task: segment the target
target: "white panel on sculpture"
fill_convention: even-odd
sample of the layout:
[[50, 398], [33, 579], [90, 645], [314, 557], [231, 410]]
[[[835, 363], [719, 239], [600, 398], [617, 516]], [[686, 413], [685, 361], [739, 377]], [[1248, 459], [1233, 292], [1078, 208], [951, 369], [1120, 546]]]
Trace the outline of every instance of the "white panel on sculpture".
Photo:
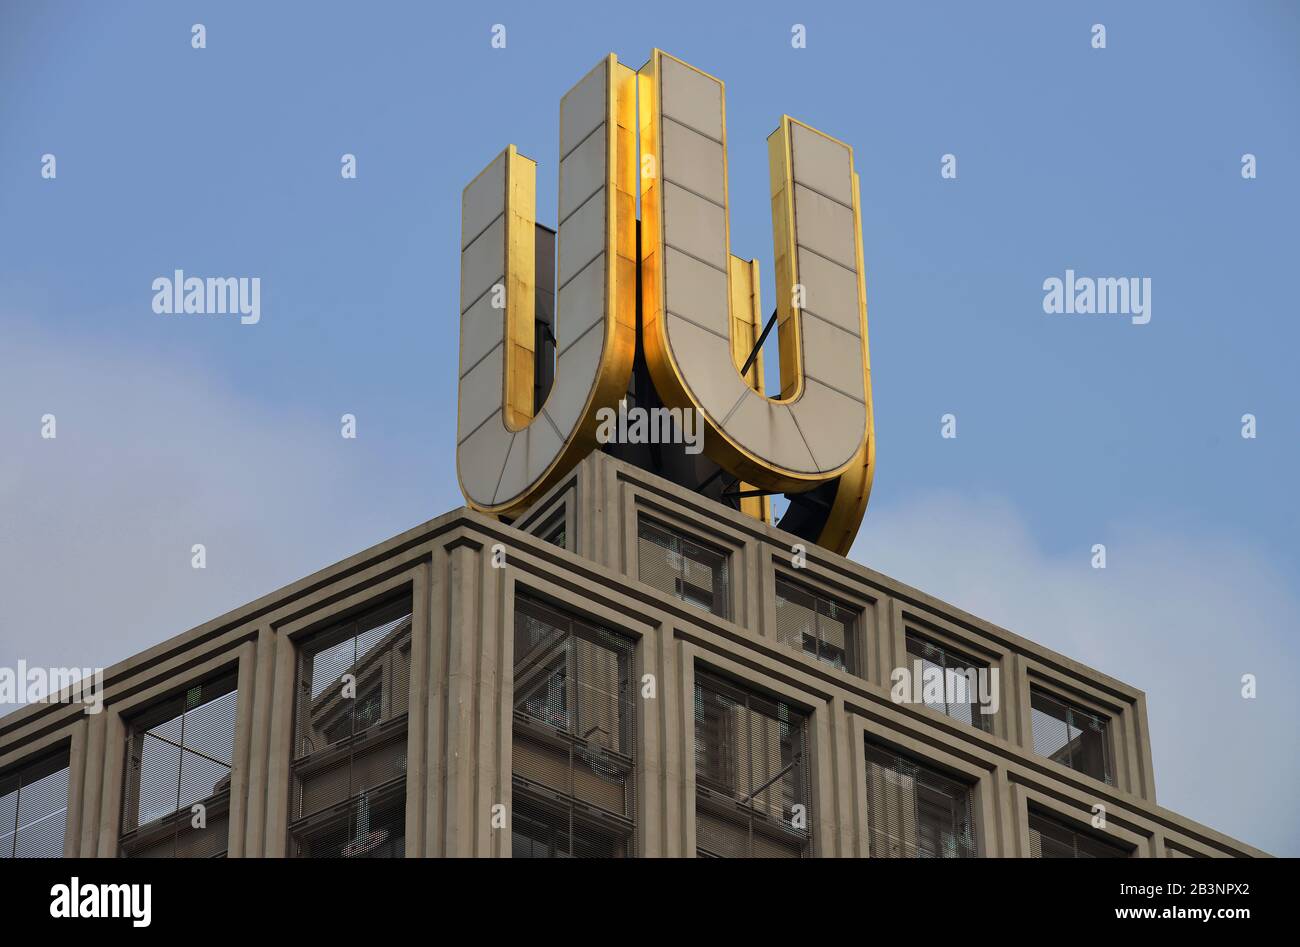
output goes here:
[[853, 214], [851, 209], [805, 187], [796, 184], [794, 205], [797, 244], [813, 250], [851, 270], [856, 271], [856, 244], [853, 226]]
[[690, 323], [678, 316], [666, 313], [668, 340], [675, 360], [683, 376], [690, 379], [691, 390], [701, 407], [717, 422], [722, 422], [744, 394], [752, 391], [744, 383], [734, 365], [729, 341]]
[[856, 270], [848, 269], [806, 249], [799, 249], [797, 254], [799, 282], [805, 287], [805, 309], [860, 337], [861, 330], [861, 316], [858, 297], [858, 281]]
[[489, 292], [481, 296], [461, 318], [461, 334], [459, 375], [462, 376], [475, 366], [492, 348], [503, 341], [505, 311], [493, 306], [493, 293]]
[[667, 310], [701, 325], [726, 338], [730, 331], [728, 301], [728, 279], [725, 273], [670, 247], [664, 254], [665, 304]]
[[[527, 444], [532, 432], [539, 425], [535, 423], [523, 430], [515, 432], [493, 498], [493, 504], [499, 504], [516, 496], [528, 486], [527, 469]], [[545, 424], [545, 419], [539, 419], [541, 424]]]
[[755, 454], [786, 469], [801, 472], [816, 473], [818, 468], [797, 426], [787, 405], [775, 403], [755, 392], [750, 396], [746, 396], [727, 421], [726, 430], [740, 445]]
[[560, 225], [558, 241], [558, 246], [562, 248], [558, 262], [558, 284], [561, 289], [580, 271], [604, 251], [605, 241], [606, 215], [603, 187], [595, 193]]
[[664, 209], [663, 214], [664, 237], [666, 245], [678, 248], [726, 273], [730, 254], [727, 247], [725, 213], [724, 208], [665, 180], [663, 190]]
[[503, 378], [504, 346], [499, 344], [460, 380], [458, 412], [458, 439], [463, 440], [481, 423], [487, 418], [501, 410], [504, 390]]
[[661, 93], [661, 108], [664, 115], [671, 117], [720, 141], [723, 137], [722, 88], [721, 83], [667, 57], [661, 57], [660, 62], [662, 72]]
[[560, 172], [559, 220], [562, 225], [570, 214], [584, 203], [597, 191], [603, 188], [606, 182], [606, 137], [601, 131], [592, 135], [561, 161]]
[[603, 62], [595, 68], [561, 99], [561, 126], [560, 157], [565, 157], [578, 145], [584, 141], [607, 117], [606, 90], [606, 66]]
[[489, 164], [487, 168], [462, 194], [462, 238], [462, 250], [488, 227], [505, 210], [505, 193], [504, 178], [507, 155], [503, 152]]
[[463, 490], [471, 501], [486, 506], [491, 505], [513, 435], [505, 431], [499, 409], [492, 417], [458, 446], [457, 459], [458, 474]]
[[[610, 273], [606, 265], [610, 234], [608, 180], [610, 148], [626, 149], [629, 142], [610, 138], [610, 77], [618, 71], [621, 95], [635, 95], [633, 74], [610, 56], [583, 78], [561, 101], [559, 206], [555, 243], [557, 268], [554, 330], [557, 340], [556, 374], [542, 409], [517, 432], [505, 429], [505, 344], [507, 311], [492, 308], [492, 298], [482, 298], [497, 284], [527, 286], [526, 273], [506, 273], [507, 263], [527, 267], [535, 261], [506, 256], [507, 223], [525, 223], [536, 208], [512, 207], [511, 200], [524, 199], [525, 190], [507, 191], [508, 178], [515, 169], [527, 174], [532, 164], [510, 149], [469, 186], [462, 200], [461, 376], [457, 467], [468, 500], [481, 509], [513, 515], [528, 502], [577, 430], [598, 383], [610, 382], [601, 371], [630, 371], [630, 359], [621, 357], [630, 339], [620, 339], [616, 359], [606, 349]], [[619, 312], [618, 332], [630, 334], [631, 312]], [[526, 395], [513, 387], [526, 378], [512, 376], [511, 397]], [[550, 274], [537, 273], [536, 283], [550, 284]], [[627, 383], [622, 377], [606, 387], [621, 388]], [[517, 317], [530, 307], [509, 308]], [[621, 160], [635, 158], [620, 151]], [[632, 286], [624, 294], [630, 301]]]
[[814, 378], [859, 400], [864, 398], [864, 371], [859, 338], [830, 323], [806, 313], [801, 320], [806, 376]]
[[504, 280], [505, 268], [505, 219], [503, 215], [493, 223], [472, 243], [462, 252], [461, 265], [461, 300], [462, 312], [495, 284]]
[[721, 205], [725, 200], [725, 162], [721, 143], [713, 140], [670, 119], [665, 119], [662, 128], [662, 177], [680, 185]]
[[[829, 470], [843, 465], [853, 458], [864, 439], [866, 421], [865, 404], [829, 388], [809, 377], [805, 382], [803, 395], [794, 409], [803, 435], [820, 469]], [[825, 423], [827, 418], [834, 418], [835, 424]]]
[[558, 292], [558, 323], [555, 332], [558, 354], [562, 356], [566, 350], [595, 324], [603, 322], [606, 268], [605, 257], [602, 252]]
[[545, 416], [539, 416], [529, 428], [530, 437], [527, 448], [526, 477], [526, 485], [536, 482], [552, 464], [563, 448], [563, 443], [551, 419]]
[[568, 347], [557, 360], [555, 380], [544, 407], [558, 428], [565, 433], [573, 430], [588, 399], [604, 345], [604, 326], [602, 322], [583, 335], [576, 343]]
[[851, 154], [847, 147], [801, 125], [792, 122], [793, 177], [795, 181], [809, 186], [851, 208], [853, 204]]

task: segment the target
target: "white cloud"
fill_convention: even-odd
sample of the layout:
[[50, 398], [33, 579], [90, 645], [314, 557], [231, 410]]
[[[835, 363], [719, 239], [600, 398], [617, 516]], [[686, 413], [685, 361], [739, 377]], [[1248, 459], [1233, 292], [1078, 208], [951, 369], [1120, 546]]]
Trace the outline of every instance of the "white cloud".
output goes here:
[[[31, 666], [105, 667], [416, 524], [369, 469], [387, 462], [339, 436], [337, 415], [266, 411], [195, 366], [165, 361], [152, 354], [63, 339], [6, 325], [0, 392], [0, 585], [0, 665], [12, 667], [20, 657]], [[49, 412], [57, 418], [57, 439], [42, 440], [40, 418]], [[191, 568], [191, 546], [206, 546], [207, 569]]]
[[[1018, 509], [1004, 498], [938, 493], [915, 497], [892, 507], [872, 506], [851, 558], [1146, 691], [1158, 801], [1164, 806], [1276, 854], [1300, 855], [1300, 822], [1290, 789], [1300, 777], [1295, 725], [1300, 713], [1296, 684], [1285, 676], [1300, 663], [1296, 634], [1300, 603], [1288, 582], [1262, 556], [1238, 540], [1209, 536], [1167, 535], [1134, 523], [1104, 524], [1103, 539], [1080, 537], [1077, 548], [1050, 554], [1035, 541]], [[1254, 700], [1242, 699], [1240, 678], [1245, 672], [1257, 675], [1260, 695]], [[1091, 568], [1091, 546], [1101, 540], [1107, 544], [1107, 569]]]

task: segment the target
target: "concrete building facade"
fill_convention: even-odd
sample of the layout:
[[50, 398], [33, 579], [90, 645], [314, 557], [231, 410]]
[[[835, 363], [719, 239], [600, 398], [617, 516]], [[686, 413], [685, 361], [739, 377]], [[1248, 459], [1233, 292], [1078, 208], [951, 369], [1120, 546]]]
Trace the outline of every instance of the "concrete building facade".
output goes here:
[[[446, 514], [106, 669], [103, 712], [64, 702], [28, 705], [0, 719], [0, 844], [6, 855], [127, 856], [428, 856], [1255, 857], [1264, 853], [1157, 805], [1143, 692], [860, 565], [599, 452], [587, 458], [511, 526], [464, 508]], [[929, 683], [901, 684], [901, 668]]]

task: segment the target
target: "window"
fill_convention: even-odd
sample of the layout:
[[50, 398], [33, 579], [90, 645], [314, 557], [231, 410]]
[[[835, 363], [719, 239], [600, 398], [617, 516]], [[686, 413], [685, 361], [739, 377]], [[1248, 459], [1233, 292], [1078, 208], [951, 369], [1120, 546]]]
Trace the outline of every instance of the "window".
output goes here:
[[1055, 819], [1031, 810], [1028, 817], [1031, 855], [1034, 858], [1130, 858], [1130, 850], [1096, 838]]
[[866, 747], [867, 804], [870, 856], [874, 858], [976, 858], [972, 794], [969, 786], [918, 762], [869, 743]]
[[515, 632], [512, 832], [514, 857], [626, 857], [633, 853], [635, 838], [635, 697], [632, 675], [633, 640], [523, 595], [516, 602]]
[[723, 617], [730, 617], [730, 599], [727, 555], [723, 552], [692, 541], [676, 532], [651, 521], [641, 519], [639, 523], [638, 567], [641, 581], [691, 604]]
[[[984, 712], [980, 702], [980, 680], [992, 681], [988, 664], [970, 658], [956, 651], [923, 638], [909, 631], [906, 636], [906, 650], [914, 665], [920, 661], [921, 687], [924, 705], [986, 732], [992, 733], [993, 714]], [[933, 680], [936, 673], [943, 682], [942, 693], [936, 695], [933, 688], [924, 686], [928, 676]]]
[[851, 608], [785, 579], [778, 578], [776, 582], [776, 613], [777, 635], [784, 644], [809, 654], [834, 667], [856, 673], [855, 656], [856, 611]]
[[538, 535], [546, 542], [561, 548], [567, 548], [567, 529], [565, 508], [562, 504], [545, 522], [538, 531]]
[[290, 820], [291, 855], [303, 857], [402, 858], [405, 851], [406, 728], [411, 646], [411, 604], [409, 598], [375, 608], [312, 636], [300, 649]]
[[696, 828], [697, 854], [703, 857], [806, 857], [812, 854], [811, 796], [808, 783], [807, 715], [782, 701], [752, 692], [706, 672], [697, 671], [695, 689]]
[[68, 759], [65, 752], [24, 765], [0, 778], [0, 858], [62, 858], [65, 852], [68, 784]]
[[237, 696], [235, 671], [196, 685], [151, 706], [128, 721], [120, 853], [125, 857], [222, 857], [228, 848], [230, 779], [236, 723]]
[[1031, 725], [1035, 752], [1075, 770], [1113, 785], [1114, 775], [1111, 763], [1107, 719], [1035, 688], [1031, 688]]

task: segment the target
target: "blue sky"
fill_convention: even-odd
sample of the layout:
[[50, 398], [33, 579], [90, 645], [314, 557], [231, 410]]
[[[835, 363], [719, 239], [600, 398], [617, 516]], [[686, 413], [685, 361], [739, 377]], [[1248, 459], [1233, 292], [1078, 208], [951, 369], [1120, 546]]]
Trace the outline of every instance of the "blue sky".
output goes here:
[[[539, 220], [554, 224], [558, 98], [608, 51], [637, 68], [656, 45], [727, 81], [733, 252], [761, 259], [772, 300], [765, 138], [784, 111], [854, 145], [861, 184], [878, 454], [874, 495], [853, 556], [1149, 691], [1160, 802], [1272, 851], [1300, 854], [1300, 819], [1284, 788], [1300, 777], [1294, 729], [1300, 702], [1284, 670], [1300, 662], [1297, 466], [1295, 222], [1300, 215], [1300, 6], [1286, 3], [858, 3], [748, 3], [742, 16], [701, 4], [512, 5], [0, 2], [0, 553], [7, 614], [0, 622], [0, 663], [107, 664], [453, 506], [460, 189], [508, 142], [539, 161]], [[150, 282], [178, 267], [194, 275], [261, 276], [262, 321], [154, 315]], [[1082, 275], [1151, 277], [1152, 320], [1043, 314], [1043, 281], [1070, 268]], [[207, 541], [209, 569], [189, 569], [189, 545]], [[1260, 675], [1259, 699], [1239, 698], [1240, 674]], [[57, 414], [58, 441], [39, 439], [39, 416]], [[1108, 544], [1107, 571], [1088, 567], [1093, 543]], [[358, 416], [356, 441], [337, 436], [342, 413]], [[341, 154], [357, 155], [357, 180], [339, 178]], [[942, 154], [957, 155], [958, 179], [940, 179]], [[942, 414], [957, 415], [958, 438], [939, 438]], [[207, 26], [207, 49], [190, 48], [190, 24]], [[1258, 179], [1241, 179], [1241, 155], [1257, 155]], [[808, 48], [790, 48], [791, 24], [807, 26]], [[1091, 24], [1106, 24], [1107, 49], [1090, 47]], [[1258, 416], [1258, 438], [1239, 437], [1245, 412]], [[57, 179], [41, 179], [42, 154], [57, 155]], [[506, 24], [507, 48], [490, 48], [492, 24]], [[1206, 734], [1232, 751], [1207, 753]]]

